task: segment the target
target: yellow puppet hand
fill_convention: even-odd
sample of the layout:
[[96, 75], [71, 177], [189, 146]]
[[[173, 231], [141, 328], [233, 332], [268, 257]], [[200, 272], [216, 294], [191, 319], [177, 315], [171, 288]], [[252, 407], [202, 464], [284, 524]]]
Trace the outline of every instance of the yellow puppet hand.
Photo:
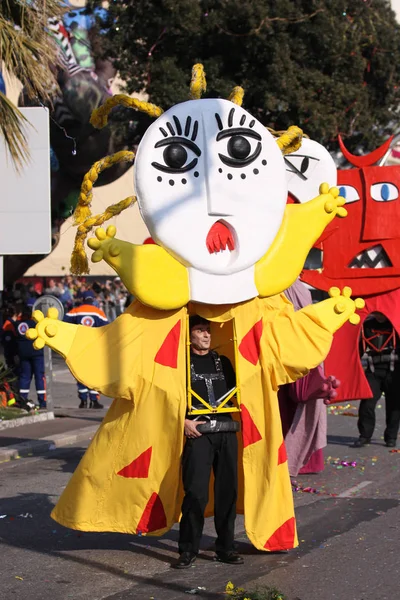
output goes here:
[[[352, 292], [351, 288], [346, 287], [341, 291], [338, 287], [332, 287], [329, 291], [330, 298], [311, 306], [313, 310], [322, 325], [329, 331], [333, 333], [339, 329], [342, 325], [348, 321], [352, 324], [356, 325], [360, 322], [360, 318], [355, 311], [364, 307], [365, 303], [363, 299], [359, 298], [352, 300], [351, 297]], [[307, 311], [308, 306], [303, 310]]]
[[116, 258], [121, 252], [121, 248], [119, 240], [115, 240], [116, 230], [116, 226], [110, 225], [106, 231], [100, 227], [95, 230], [95, 237], [88, 239], [88, 246], [95, 251], [90, 260], [95, 263], [99, 262], [103, 259], [108, 262], [112, 258]]
[[342, 207], [345, 203], [345, 198], [341, 197], [340, 194], [339, 189], [336, 187], [329, 188], [329, 185], [326, 183], [321, 183], [319, 190], [320, 194], [319, 198], [325, 201], [324, 206], [325, 212], [329, 214], [334, 213], [339, 217], [346, 217], [348, 213], [346, 209]]
[[72, 345], [76, 332], [77, 327], [73, 325], [62, 322], [58, 320], [58, 310], [52, 306], [48, 311], [46, 318], [40, 310], [35, 310], [32, 316], [37, 323], [36, 328], [31, 328], [27, 330], [26, 337], [30, 340], [34, 341], [33, 345], [36, 350], [42, 349], [46, 344], [59, 353], [66, 357]]

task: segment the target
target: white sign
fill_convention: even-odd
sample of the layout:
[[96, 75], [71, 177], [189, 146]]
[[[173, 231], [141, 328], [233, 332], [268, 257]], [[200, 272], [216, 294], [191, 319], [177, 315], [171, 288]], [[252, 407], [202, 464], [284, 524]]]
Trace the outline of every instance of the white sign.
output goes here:
[[39, 107], [19, 108], [29, 122], [24, 128], [31, 159], [18, 173], [4, 141], [0, 137], [0, 255], [17, 254], [48, 254], [51, 250], [51, 232], [50, 209], [51, 205], [50, 190], [50, 149], [49, 126], [49, 111], [45, 108]]

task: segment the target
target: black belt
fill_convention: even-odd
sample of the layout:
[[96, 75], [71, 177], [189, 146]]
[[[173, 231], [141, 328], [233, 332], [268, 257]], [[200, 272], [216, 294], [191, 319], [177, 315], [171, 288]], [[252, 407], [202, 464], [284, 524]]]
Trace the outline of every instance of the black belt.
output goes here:
[[240, 424], [238, 421], [230, 420], [224, 421], [213, 419], [205, 423], [197, 425], [197, 430], [201, 433], [207, 433], [230, 432], [240, 432]]

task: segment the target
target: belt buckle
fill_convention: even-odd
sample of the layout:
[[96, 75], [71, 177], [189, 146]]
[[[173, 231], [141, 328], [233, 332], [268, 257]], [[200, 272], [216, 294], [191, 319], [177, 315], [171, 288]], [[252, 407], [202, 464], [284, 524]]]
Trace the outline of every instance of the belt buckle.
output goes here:
[[210, 419], [210, 426], [211, 428], [215, 428], [217, 423], [217, 420], [213, 419]]

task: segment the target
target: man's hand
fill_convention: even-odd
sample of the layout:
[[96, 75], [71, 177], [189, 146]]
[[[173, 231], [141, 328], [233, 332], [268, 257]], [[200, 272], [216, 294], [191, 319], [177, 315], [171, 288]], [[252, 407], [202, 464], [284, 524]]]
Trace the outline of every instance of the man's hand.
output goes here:
[[196, 421], [188, 419], [185, 419], [184, 426], [184, 433], [186, 437], [191, 438], [196, 438], [201, 437], [202, 434], [197, 430], [197, 425], [206, 423], [206, 421]]

